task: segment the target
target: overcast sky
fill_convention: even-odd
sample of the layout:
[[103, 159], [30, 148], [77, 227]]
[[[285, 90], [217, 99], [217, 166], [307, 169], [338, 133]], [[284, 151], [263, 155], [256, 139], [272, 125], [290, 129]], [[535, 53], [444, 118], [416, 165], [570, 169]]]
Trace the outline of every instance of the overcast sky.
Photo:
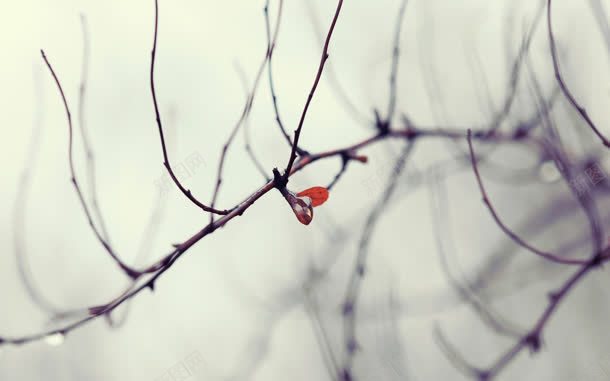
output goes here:
[[[113, 244], [128, 263], [148, 264], [203, 227], [209, 219], [172, 188], [165, 190], [161, 152], [148, 81], [154, 17], [154, 1], [26, 0], [9, 4], [0, 16], [0, 163], [0, 242], [4, 243], [0, 263], [0, 336], [17, 336], [49, 328], [48, 316], [33, 304], [21, 282], [14, 253], [16, 200], [21, 174], [26, 168], [33, 177], [23, 213], [28, 267], [36, 288], [58, 309], [72, 309], [104, 303], [124, 289], [126, 280], [94, 239], [71, 186], [67, 158], [67, 128], [61, 98], [39, 54], [43, 48], [59, 76], [76, 120], [83, 45], [80, 14], [87, 19], [90, 55], [85, 117], [96, 156], [99, 198]], [[302, 290], [313, 268], [329, 270], [314, 292], [316, 308], [338, 354], [342, 340], [340, 308], [365, 216], [381, 193], [401, 144], [396, 142], [367, 148], [368, 164], [353, 163], [308, 227], [298, 223], [278, 192], [270, 192], [240, 217], [193, 247], [158, 283], [155, 293], [143, 292], [125, 309], [117, 310], [117, 320], [128, 312], [126, 323], [113, 330], [101, 319], [69, 334], [58, 347], [50, 340], [19, 347], [0, 348], [0, 380], [111, 380], [124, 381], [187, 380], [329, 380]], [[432, 334], [436, 321], [468, 359], [481, 366], [490, 363], [511, 342], [492, 334], [458, 298], [441, 269], [434, 227], [439, 223], [429, 211], [436, 194], [417, 182], [435, 175], [430, 166], [450, 158], [446, 143], [427, 141], [417, 146], [371, 244], [370, 270], [363, 290], [360, 333], [362, 350], [355, 363], [360, 379], [407, 380], [458, 380], [462, 377], [442, 354]], [[161, 0], [156, 78], [159, 104], [166, 127], [171, 160], [186, 171], [182, 178], [195, 194], [206, 201], [211, 198], [220, 151], [240, 113], [266, 48], [263, 0], [218, 1]], [[421, 126], [439, 125], [460, 128], [483, 125], [500, 105], [508, 87], [510, 69], [524, 32], [533, 19], [537, 1], [409, 0], [403, 25], [398, 83], [398, 109]], [[346, 0], [330, 48], [330, 60], [305, 122], [301, 143], [312, 152], [347, 146], [372, 135], [373, 109], [386, 110], [393, 35], [400, 1], [394, 0]], [[603, 365], [610, 369], [610, 337], [602, 327], [610, 312], [603, 287], [609, 274], [597, 273], [574, 294], [549, 329], [544, 352], [533, 361], [523, 354], [501, 380], [604, 380]], [[294, 131], [317, 69], [322, 46], [320, 39], [331, 21], [336, 2], [328, 0], [286, 1], [273, 63], [279, 106], [288, 130]], [[610, 93], [607, 49], [587, 2], [557, 1], [555, 25], [560, 54], [572, 88], [601, 126], [608, 121], [607, 104]], [[457, 165], [444, 183], [447, 200], [441, 222], [450, 227], [453, 264], [469, 275], [507, 241], [484, 209], [470, 168]], [[568, 273], [558, 268], [518, 286], [513, 277], [539, 262], [523, 262], [530, 267], [515, 267], [498, 279], [498, 310], [522, 327], [529, 327], [541, 310], [546, 293]], [[265, 74], [258, 90], [249, 124], [252, 146], [269, 176], [272, 168], [286, 166], [290, 151], [277, 127]], [[229, 151], [219, 207], [230, 208], [265, 183], [246, 153], [241, 132]], [[567, 187], [558, 185], [514, 186], [492, 183], [498, 206], [510, 221], [521, 221], [530, 209], [567, 194]], [[532, 62], [546, 96], [552, 92], [553, 81], [544, 16], [531, 45]], [[338, 159], [317, 163], [290, 180], [294, 191], [329, 183], [341, 164]], [[575, 237], [582, 233], [583, 216], [573, 216], [536, 242], [554, 247], [557, 237]], [[507, 150], [496, 157], [509, 168], [536, 168], [536, 158], [518, 150]], [[516, 123], [536, 111], [530, 98], [518, 97], [509, 121]], [[153, 235], [145, 232], [153, 211], [160, 210], [161, 223]], [[76, 147], [78, 172], [84, 180], [86, 167], [79, 138]], [[337, 82], [356, 108], [354, 113], [337, 94]], [[274, 23], [278, 3], [271, 0], [270, 14]], [[337, 232], [345, 233], [345, 242], [337, 241]], [[28, 154], [33, 133], [35, 152]]]

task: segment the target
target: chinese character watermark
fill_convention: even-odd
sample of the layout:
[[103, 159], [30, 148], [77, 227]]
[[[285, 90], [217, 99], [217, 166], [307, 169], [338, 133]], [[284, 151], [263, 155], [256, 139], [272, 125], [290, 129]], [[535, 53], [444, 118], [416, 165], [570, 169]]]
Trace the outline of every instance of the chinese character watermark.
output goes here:
[[[193, 152], [182, 161], [176, 164], [172, 164], [173, 171], [178, 181], [182, 182], [187, 179], [192, 177], [200, 167], [204, 165], [205, 161], [199, 152]], [[155, 182], [161, 196], [166, 195], [170, 188], [174, 185], [170, 175], [165, 171], [164, 174], [158, 178]]]
[[603, 181], [607, 179], [607, 175], [600, 166], [599, 164], [595, 163], [588, 167], [581, 173], [569, 180], [569, 185], [580, 198], [590, 192], [592, 188]]
[[192, 377], [203, 373], [205, 363], [203, 357], [200, 352], [196, 351], [187, 356], [181, 361], [175, 364], [166, 371], [159, 377], [154, 380], [156, 381], [185, 381]]

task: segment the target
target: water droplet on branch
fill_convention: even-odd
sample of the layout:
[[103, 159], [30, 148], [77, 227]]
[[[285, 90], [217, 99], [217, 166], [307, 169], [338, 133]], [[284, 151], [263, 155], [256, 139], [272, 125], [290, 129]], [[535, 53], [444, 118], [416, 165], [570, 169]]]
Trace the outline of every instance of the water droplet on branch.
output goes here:
[[48, 345], [55, 347], [59, 346], [64, 343], [65, 337], [62, 333], [54, 333], [56, 334], [51, 334], [46, 336], [44, 340]]
[[305, 225], [307, 225], [312, 221], [313, 217], [313, 211], [311, 199], [308, 197], [302, 197], [304, 198], [297, 197], [292, 205], [292, 208], [298, 220]]
[[327, 189], [323, 187], [312, 187], [300, 192], [296, 194], [288, 190], [283, 193], [285, 198], [291, 207], [296, 217], [302, 224], [307, 225], [312, 221], [314, 213], [313, 212], [313, 208], [322, 204], [328, 199], [329, 193]]
[[542, 163], [539, 167], [539, 176], [542, 181], [547, 183], [551, 183], [555, 182], [559, 180], [561, 176], [555, 164], [551, 159]]

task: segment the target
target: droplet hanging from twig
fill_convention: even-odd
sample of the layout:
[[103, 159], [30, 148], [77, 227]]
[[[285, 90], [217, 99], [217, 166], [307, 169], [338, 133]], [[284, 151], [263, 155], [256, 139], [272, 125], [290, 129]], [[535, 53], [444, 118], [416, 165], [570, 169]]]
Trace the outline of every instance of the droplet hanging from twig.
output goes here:
[[47, 344], [54, 347], [60, 346], [65, 340], [65, 336], [61, 333], [55, 333], [53, 334], [47, 335], [44, 339]]

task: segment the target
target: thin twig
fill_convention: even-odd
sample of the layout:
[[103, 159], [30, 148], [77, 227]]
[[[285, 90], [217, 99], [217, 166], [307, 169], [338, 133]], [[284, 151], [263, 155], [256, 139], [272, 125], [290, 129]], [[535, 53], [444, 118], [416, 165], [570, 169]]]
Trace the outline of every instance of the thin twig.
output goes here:
[[600, 0], [589, 0], [590, 7], [594, 16], [596, 19], [600, 32], [605, 40], [607, 53], [610, 53], [610, 25], [608, 21], [606, 9], [604, 3]]
[[[434, 226], [434, 233], [436, 240], [441, 267], [450, 285], [455, 289], [457, 294], [472, 307], [473, 311], [479, 316], [480, 320], [492, 330], [503, 336], [512, 337], [520, 337], [522, 334], [522, 330], [516, 327], [498, 314], [492, 308], [467, 282], [462, 282], [459, 278], [457, 274], [454, 274], [449, 264], [448, 252], [455, 252], [450, 223], [443, 230], [444, 222], [451, 221], [449, 214], [446, 186], [439, 169], [431, 171], [431, 178], [430, 187], [432, 196], [430, 198], [431, 210]], [[445, 245], [449, 246], [450, 250], [445, 250]], [[441, 214], [443, 210], [445, 214]]]
[[[223, 146], [220, 157], [217, 173], [217, 179], [211, 202], [212, 207], [214, 206], [222, 185], [222, 177], [226, 156], [234, 138], [236, 135], [239, 129], [246, 119], [251, 111], [260, 80], [264, 69], [273, 51], [273, 48], [279, 32], [279, 27], [281, 19], [281, 13], [279, 13], [276, 22], [272, 39], [267, 41], [267, 45], [264, 58], [259, 67], [254, 81], [253, 86], [244, 106], [242, 113], [233, 128], [227, 140]], [[214, 215], [210, 215], [210, 224], [214, 223]], [[281, 12], [281, 6], [280, 8], [278, 12]]]
[[560, 288], [553, 292], [549, 293], [549, 301], [546, 308], [537, 320], [532, 329], [502, 355], [498, 359], [493, 365], [486, 370], [481, 372], [479, 378], [480, 381], [489, 381], [493, 379], [509, 364], [513, 361], [516, 356], [524, 350], [528, 348], [534, 353], [539, 351], [542, 343], [542, 333], [547, 324], [560, 304], [579, 282], [592, 270], [600, 267], [602, 263], [607, 261], [610, 257], [610, 248], [607, 248], [596, 254], [576, 271]]
[[348, 154], [345, 154], [341, 156], [341, 167], [339, 171], [335, 176], [331, 182], [326, 188], [330, 191], [334, 186], [340, 179], [346, 171], [350, 160], [347, 155]]
[[315, 297], [311, 295], [311, 291], [305, 288], [304, 292], [303, 303], [306, 311], [309, 316], [315, 336], [321, 351], [321, 355], [325, 363], [327, 369], [332, 380], [335, 380], [334, 375], [338, 374], [339, 368], [331, 347], [330, 340], [320, 316], [318, 307], [315, 300]]
[[[273, 78], [272, 63], [273, 55], [277, 41], [272, 39], [268, 8], [269, 0], [267, 0], [264, 9], [266, 32], [269, 50], [267, 68], [269, 85], [275, 116], [275, 120], [279, 127], [281, 132], [290, 147], [292, 145], [292, 140], [286, 131], [280, 115], [276, 92]], [[283, 0], [279, 0], [278, 9], [276, 33], [279, 28], [281, 17], [282, 16]], [[297, 146], [297, 152], [300, 156], [305, 154], [308, 152]]]
[[83, 50], [81, 72], [81, 79], [79, 87], [78, 108], [78, 123], [81, 134], [82, 142], [85, 151], [87, 167], [88, 181], [92, 210], [96, 217], [102, 235], [107, 242], [111, 242], [106, 223], [100, 208], [97, 193], [97, 180], [94, 153], [90, 141], [88, 131], [86, 124], [86, 93], [89, 68], [90, 40], [88, 32], [87, 20], [85, 15], [81, 13], [81, 24], [83, 39]]
[[512, 66], [509, 83], [509, 89], [501, 108], [495, 115], [489, 127], [490, 132], [498, 129], [506, 119], [509, 114], [517, 94], [517, 90], [522, 71], [524, 60], [529, 53], [530, 46], [538, 26], [542, 18], [544, 7], [544, 0], [540, 0], [540, 2], [528, 31], [523, 39], [518, 53]]
[[[265, 180], [265, 181], [269, 181], [270, 179], [267, 173], [262, 165], [260, 161], [257, 157], [251, 145], [250, 130], [250, 119], [248, 115], [244, 121], [243, 136], [244, 134], [244, 147], [254, 165]], [[235, 63], [235, 68], [242, 83], [242, 86], [246, 95], [246, 99], [250, 98], [249, 97], [249, 88], [247, 79], [244, 71], [239, 63]]]
[[164, 162], [163, 163], [174, 183], [185, 196], [195, 205], [201, 209], [212, 214], [226, 215], [230, 212], [227, 210], [218, 210], [207, 206], [202, 203], [194, 196], [190, 190], [185, 188], [175, 175], [170, 163], [166, 146], [162, 123], [157, 100], [154, 79], [154, 71], [157, 45], [158, 25], [159, 14], [158, 9], [158, 0], [155, 0], [154, 38], [151, 53], [150, 78], [150, 86], [155, 114], [156, 121], [158, 128]]
[[37, 166], [39, 149], [43, 131], [42, 127], [43, 113], [43, 98], [42, 84], [39, 71], [36, 71], [34, 80], [36, 85], [35, 92], [37, 101], [35, 107], [34, 122], [27, 150], [27, 155], [25, 159], [25, 164], [21, 173], [17, 193], [13, 205], [13, 216], [12, 223], [14, 232], [13, 237], [14, 250], [18, 273], [25, 290], [32, 302], [42, 310], [53, 315], [59, 315], [63, 310], [54, 305], [40, 290], [32, 276], [28, 260], [28, 245], [26, 227], [26, 220], [28, 201], [32, 187], [32, 180]]
[[552, 14], [551, 10], [552, 0], [548, 0], [547, 7], [547, 18], [548, 32], [551, 54], [555, 76], [556, 79], [563, 93], [573, 107], [587, 124], [599, 138], [606, 147], [610, 148], [610, 142], [599, 130], [588, 114], [585, 108], [580, 105], [567, 86], [562, 76], [559, 66], [559, 60], [557, 56], [557, 49], [552, 26]]
[[406, 144], [395, 163], [390, 174], [387, 184], [379, 200], [374, 207], [368, 217], [359, 243], [357, 255], [353, 271], [351, 273], [347, 289], [342, 308], [344, 324], [344, 334], [345, 356], [342, 366], [341, 375], [343, 381], [352, 380], [352, 371], [354, 356], [358, 348], [356, 333], [357, 306], [361, 288], [366, 269], [367, 259], [370, 251], [369, 246], [370, 240], [380, 218], [383, 214], [393, 194], [401, 174], [414, 147], [414, 143], [411, 142]]
[[141, 274], [122, 262], [111, 246], [101, 234], [94, 222], [90, 211], [80, 187], [75, 171], [73, 155], [73, 128], [70, 110], [61, 84], [53, 68], [47, 58], [43, 50], [41, 50], [42, 56], [56, 84], [61, 96], [65, 109], [68, 125], [68, 158], [71, 177], [71, 181], [88, 222], [93, 232], [100, 243], [115, 262], [129, 277], [136, 278]]
[[[137, 251], [133, 261], [134, 266], [136, 266], [152, 254], [152, 247], [155, 241], [158, 236], [158, 232], [162, 224], [163, 217], [165, 212], [168, 199], [161, 190], [157, 197], [156, 203], [150, 215], [147, 223], [140, 237]], [[126, 322], [130, 311], [131, 303], [126, 303], [121, 315], [117, 318], [110, 312], [117, 312], [113, 310], [105, 315], [111, 328], [118, 328]], [[172, 150], [172, 144], [176, 129], [175, 127], [175, 112], [173, 108], [170, 108], [169, 117], [169, 149]], [[165, 173], [165, 169], [161, 168], [159, 175], [161, 178]], [[133, 283], [126, 287], [134, 287]]]
[[[146, 289], [154, 290], [156, 282], [179, 258], [198, 242], [226, 224], [236, 217], [243, 215], [256, 201], [275, 188], [274, 180], [267, 183], [253, 192], [227, 214], [197, 232], [180, 244], [175, 244], [171, 252], [156, 262], [138, 271], [140, 283], [131, 285], [116, 298], [105, 304], [84, 309], [78, 311], [89, 311], [87, 316], [77, 321], [52, 330], [25, 336], [11, 338], [0, 336], [0, 345], [9, 343], [18, 345], [33, 342], [54, 334], [65, 334], [75, 329], [79, 328], [101, 316], [105, 316], [124, 303]], [[431, 137], [454, 140], [464, 135], [458, 131], [448, 130], [420, 131], [410, 128], [400, 130], [390, 130], [388, 134], [382, 136], [376, 134], [357, 143], [346, 146], [342, 148], [311, 154], [298, 161], [292, 168], [290, 175], [297, 173], [315, 162], [357, 152], [376, 143], [391, 139], [399, 139], [409, 141], [414, 141], [420, 138]], [[490, 142], [524, 144], [527, 140], [516, 140], [510, 135], [496, 134], [489, 136], [482, 130], [474, 133], [471, 138]], [[144, 275], [151, 275], [145, 279]]]
[[296, 157], [299, 140], [302, 129], [309, 106], [312, 100], [319, 82], [326, 62], [329, 56], [328, 51], [332, 35], [341, 10], [343, 4], [343, 0], [338, 0], [337, 7], [327, 35], [324, 45], [317, 73], [312, 87], [309, 94], [300, 118], [298, 126], [295, 132], [292, 148], [289, 160], [283, 175], [284, 179], [287, 180], [292, 169]]
[[[568, 186], [577, 202], [579, 203], [589, 223], [594, 251], [599, 251], [604, 243], [602, 228], [599, 223], [599, 214], [594, 199], [586, 196], [588, 194], [582, 194], [572, 186], [573, 176], [572, 165], [557, 131], [552, 116], [548, 113], [542, 113], [543, 125], [544, 131], [548, 136], [550, 142], [548, 152], [553, 160], [563, 180]], [[528, 68], [530, 72], [532, 88], [535, 95], [537, 104], [543, 104], [540, 86], [528, 59]]]
[[455, 346], [449, 341], [438, 323], [435, 323], [433, 331], [434, 337], [438, 346], [449, 361], [450, 361], [454, 368], [467, 377], [474, 378], [481, 380], [481, 376], [486, 376], [486, 374], [472, 365], [467, 361], [463, 357]]
[[530, 245], [505, 225], [498, 215], [489, 198], [485, 189], [478, 169], [476, 156], [475, 155], [472, 144], [472, 132], [469, 128], [467, 136], [473, 170], [481, 193], [483, 202], [488, 209], [494, 220], [503, 232], [517, 244], [537, 255], [555, 263], [570, 265], [584, 265], [588, 260], [571, 259], [560, 257], [548, 252], [542, 251]]
[[[372, 125], [373, 121], [356, 106], [339, 80], [336, 72], [334, 69], [334, 62], [327, 62], [325, 69], [326, 77], [331, 88], [334, 92], [345, 112], [353, 121], [360, 125], [368, 128]], [[324, 43], [324, 34], [322, 30], [321, 24], [315, 8], [315, 3], [308, 0], [304, 0], [304, 4], [306, 8], [316, 35], [317, 43], [321, 45]]]
[[386, 119], [387, 123], [391, 124], [395, 113], [397, 100], [397, 79], [400, 54], [400, 45], [401, 29], [404, 18], [406, 7], [408, 0], [402, 0], [399, 10], [396, 23], [393, 48], [392, 61], [389, 79], [390, 91], [387, 114]]

